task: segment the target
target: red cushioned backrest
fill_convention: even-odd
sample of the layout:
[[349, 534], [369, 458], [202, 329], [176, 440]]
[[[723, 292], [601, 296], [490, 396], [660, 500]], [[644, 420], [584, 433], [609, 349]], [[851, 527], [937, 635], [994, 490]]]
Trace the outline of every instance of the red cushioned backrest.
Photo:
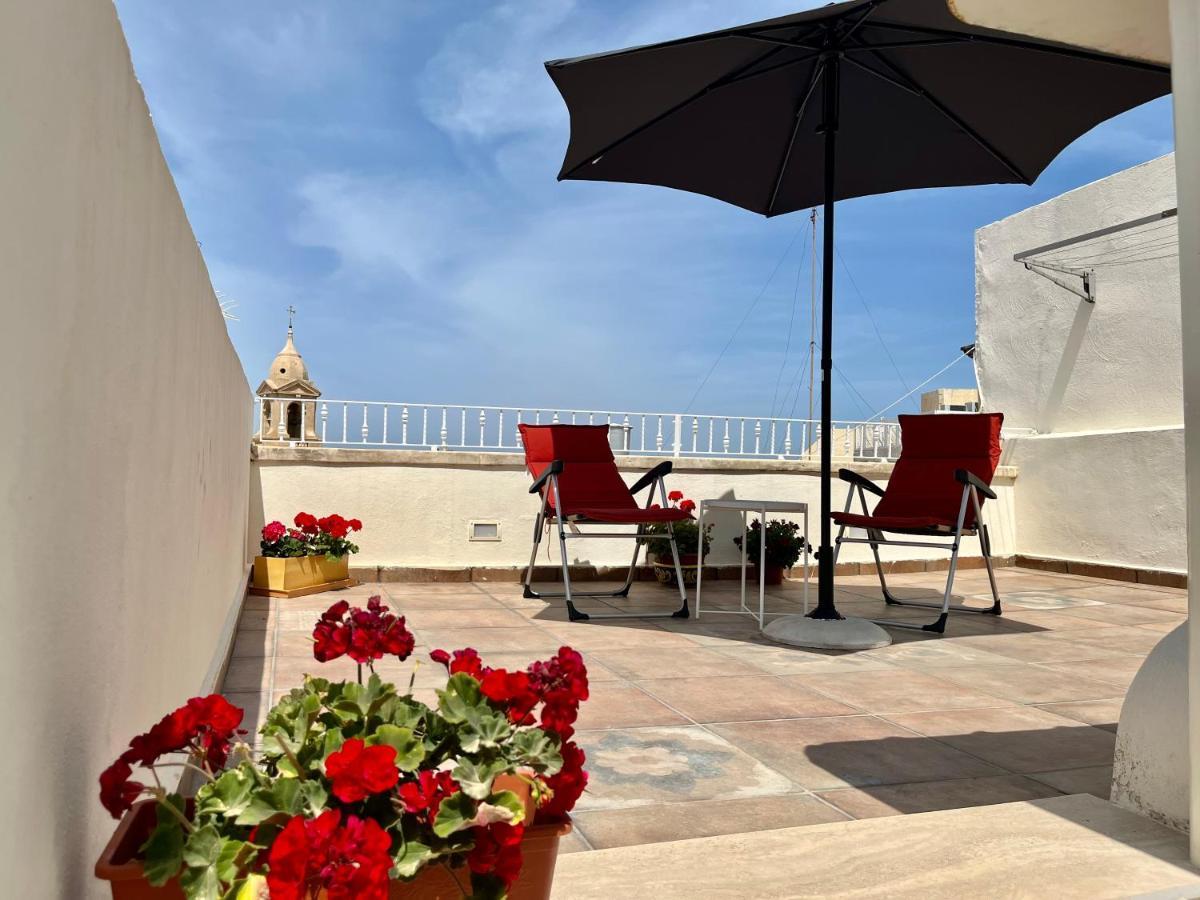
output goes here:
[[[888, 481], [885, 495], [876, 506], [874, 514], [881, 516], [931, 516], [949, 525], [956, 523], [964, 486], [954, 478], [955, 469], [967, 469], [989, 486], [1001, 455], [1000, 438], [1003, 413], [976, 414], [902, 415], [898, 417], [901, 428], [902, 452]], [[966, 526], [974, 526], [973, 508], [968, 504]]]
[[[558, 480], [564, 514], [569, 515], [580, 509], [629, 509], [637, 505], [617, 468], [609, 441], [608, 425], [535, 425], [519, 424], [525, 454], [526, 466], [535, 480], [553, 460], [561, 460], [564, 466]], [[555, 499], [552, 493], [550, 498], [552, 507]]]

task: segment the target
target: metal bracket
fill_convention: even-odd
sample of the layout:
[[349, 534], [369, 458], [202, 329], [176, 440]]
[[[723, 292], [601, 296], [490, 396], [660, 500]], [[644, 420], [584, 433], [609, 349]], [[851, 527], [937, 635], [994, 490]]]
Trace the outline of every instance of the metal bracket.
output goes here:
[[[1095, 292], [1095, 271], [1090, 269], [1075, 269], [1061, 268], [1039, 263], [1023, 261], [1025, 269], [1049, 280], [1060, 287], [1080, 297], [1087, 302], [1094, 304], [1096, 299]], [[1052, 273], [1058, 273], [1079, 278], [1081, 282], [1080, 287]]]

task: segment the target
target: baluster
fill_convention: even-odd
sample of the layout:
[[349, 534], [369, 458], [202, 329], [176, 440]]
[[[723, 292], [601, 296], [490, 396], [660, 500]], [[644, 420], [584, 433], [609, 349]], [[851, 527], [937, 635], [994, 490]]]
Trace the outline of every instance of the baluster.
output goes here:
[[646, 448], [646, 417], [643, 413], [640, 420], [640, 452], [645, 452]]
[[785, 433], [784, 450], [785, 456], [790, 455], [792, 447], [792, 423], [789, 421], [786, 426]]
[[447, 423], [447, 407], [442, 407], [440, 434], [440, 447], [445, 448], [447, 443], [448, 434]]
[[342, 419], [342, 443], [344, 444], [348, 443], [348, 404], [343, 402]]
[[575, 425], [576, 423], [576, 414], [573, 410], [571, 413], [571, 420], [570, 424]]
[[466, 429], [467, 415], [467, 411], [465, 407], [461, 408], [460, 429], [460, 437], [458, 445], [465, 447], [467, 443], [467, 434]]
[[594, 422], [594, 413], [589, 412], [588, 417], [588, 424], [593, 426]]
[[361, 429], [361, 433], [362, 443], [366, 443], [368, 439], [368, 406], [364, 402], [363, 407], [363, 417]]
[[402, 406], [401, 425], [401, 445], [407, 445], [408, 439], [407, 435], [408, 431], [409, 410], [407, 406]]
[[558, 411], [554, 411], [552, 417], [551, 424], [559, 424], [560, 420]]
[[521, 423], [521, 417], [524, 410], [518, 409], [516, 411], [516, 421], [514, 426], [515, 432], [515, 444], [518, 448], [523, 446], [519, 426]]
[[660, 414], [657, 418], [657, 430], [655, 447], [656, 451], [661, 451], [663, 448], [663, 418]]
[[770, 441], [769, 455], [774, 455], [776, 450], [777, 424], [777, 420], [771, 420]]
[[761, 421], [756, 419], [754, 427], [754, 454], [757, 455], [760, 453], [760, 441], [762, 428], [761, 427]]
[[714, 433], [715, 419], [710, 417], [709, 420], [708, 444], [707, 453], [713, 453], [714, 443]]
[[385, 403], [383, 407], [382, 424], [382, 432], [379, 444], [386, 444], [388, 441], [388, 409], [389, 405]]
[[723, 452], [728, 454], [730, 445], [729, 419], [725, 417], [724, 424]]
[[485, 429], [486, 419], [485, 412], [481, 407], [479, 414], [479, 445], [481, 449], [485, 444]]
[[673, 437], [673, 455], [677, 457], [681, 456], [682, 448], [683, 435], [682, 416], [677, 413], [674, 418]]
[[540, 425], [541, 423], [540, 418], [541, 420], [541, 410], [535, 410], [535, 425]]
[[631, 428], [629, 416], [626, 414], [623, 419], [622, 428], [622, 449], [627, 453], [630, 449], [630, 440]]
[[307, 410], [308, 404], [304, 402], [300, 402], [300, 426], [298, 438], [298, 443], [303, 443], [307, 435]]
[[745, 419], [742, 417], [739, 421], [739, 448], [738, 455], [744, 455], [745, 451]]
[[427, 429], [428, 431], [428, 407], [422, 407], [422, 437], [421, 442], [422, 446], [428, 446]]
[[320, 412], [321, 426], [321, 441], [324, 443], [326, 439], [327, 430], [328, 408], [328, 403], [322, 403]]

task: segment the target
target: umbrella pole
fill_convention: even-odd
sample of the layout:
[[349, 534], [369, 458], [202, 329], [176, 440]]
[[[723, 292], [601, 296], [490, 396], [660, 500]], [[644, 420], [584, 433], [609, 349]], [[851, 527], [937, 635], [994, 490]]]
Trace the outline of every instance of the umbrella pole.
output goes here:
[[832, 347], [834, 248], [834, 202], [836, 182], [836, 139], [838, 127], [839, 59], [835, 50], [824, 62], [823, 87], [824, 175], [821, 348], [821, 427], [820, 546], [818, 556], [818, 605], [808, 616], [817, 619], [843, 619], [834, 602], [834, 563], [831, 543], [832, 477], [832, 447], [834, 440], [831, 418], [832, 394]]

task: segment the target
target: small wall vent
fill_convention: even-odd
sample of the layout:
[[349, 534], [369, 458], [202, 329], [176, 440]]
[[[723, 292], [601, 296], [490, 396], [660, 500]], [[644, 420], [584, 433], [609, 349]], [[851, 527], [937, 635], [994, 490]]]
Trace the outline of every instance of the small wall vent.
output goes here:
[[499, 522], [493, 521], [471, 521], [470, 528], [469, 541], [500, 541], [501, 539]]

